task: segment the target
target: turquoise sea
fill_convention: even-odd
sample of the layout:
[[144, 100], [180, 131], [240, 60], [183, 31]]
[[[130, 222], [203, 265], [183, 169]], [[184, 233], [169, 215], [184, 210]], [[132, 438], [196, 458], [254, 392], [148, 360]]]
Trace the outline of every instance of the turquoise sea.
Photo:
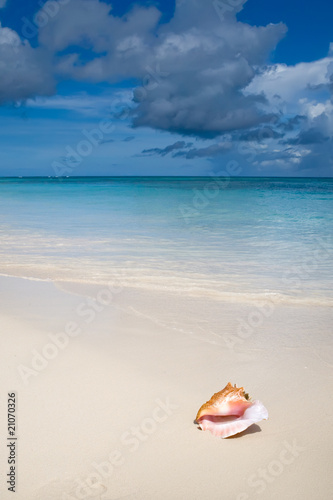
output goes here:
[[297, 178], [180, 178], [144, 177], [100, 178], [89, 177], [85, 178], [0, 178], [0, 274], [19, 276], [36, 279], [101, 284], [119, 280], [126, 286], [136, 289], [158, 290], [186, 295], [205, 296], [215, 299], [241, 300], [262, 295], [272, 295], [286, 301], [328, 305], [333, 303], [333, 179]]

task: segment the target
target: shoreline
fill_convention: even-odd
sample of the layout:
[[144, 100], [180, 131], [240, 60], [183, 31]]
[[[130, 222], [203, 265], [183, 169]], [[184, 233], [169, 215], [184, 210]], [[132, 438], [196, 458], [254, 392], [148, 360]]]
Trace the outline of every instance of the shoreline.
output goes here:
[[333, 307], [333, 297], [327, 296], [320, 294], [311, 296], [293, 295], [289, 293], [284, 293], [280, 290], [271, 290], [269, 289], [261, 291], [255, 290], [243, 292], [239, 291], [215, 290], [207, 288], [188, 286], [182, 289], [178, 288], [167, 287], [163, 282], [153, 285], [128, 283], [127, 279], [121, 276], [114, 280], [91, 281], [87, 280], [70, 278], [66, 279], [60, 278], [43, 278], [32, 276], [9, 274], [0, 272], [0, 279], [5, 278], [53, 284], [58, 288], [66, 292], [76, 294], [74, 290], [78, 290], [78, 294], [81, 295], [83, 289], [87, 294], [89, 290], [109, 288], [111, 290], [119, 288], [130, 293], [135, 291], [145, 294], [180, 294], [184, 293], [188, 296], [194, 298], [222, 303], [233, 303], [242, 305], [251, 305], [262, 302], [270, 302], [277, 306], [282, 305], [300, 307], [304, 306], [317, 307]]

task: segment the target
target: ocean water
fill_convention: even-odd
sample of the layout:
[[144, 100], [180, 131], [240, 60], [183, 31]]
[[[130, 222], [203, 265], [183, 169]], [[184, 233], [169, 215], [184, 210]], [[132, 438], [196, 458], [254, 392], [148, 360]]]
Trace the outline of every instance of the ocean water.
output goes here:
[[186, 296], [207, 297], [217, 301], [245, 301], [270, 296], [281, 302], [309, 304], [333, 305], [333, 179], [267, 178], [132, 178], [58, 178], [0, 178], [0, 274], [61, 282], [73, 282], [101, 285], [121, 282], [122, 286], [138, 290], [153, 290]]

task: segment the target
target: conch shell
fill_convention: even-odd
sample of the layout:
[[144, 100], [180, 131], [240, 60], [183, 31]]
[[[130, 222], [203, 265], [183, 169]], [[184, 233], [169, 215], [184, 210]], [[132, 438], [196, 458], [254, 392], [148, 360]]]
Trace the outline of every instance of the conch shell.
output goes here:
[[256, 400], [252, 402], [248, 394], [246, 394], [243, 387], [238, 388], [229, 382], [223, 390], [213, 395], [209, 401], [202, 405], [197, 414], [195, 421], [202, 430], [209, 430], [213, 435], [224, 438], [240, 433], [255, 423], [268, 418], [268, 412], [261, 402]]

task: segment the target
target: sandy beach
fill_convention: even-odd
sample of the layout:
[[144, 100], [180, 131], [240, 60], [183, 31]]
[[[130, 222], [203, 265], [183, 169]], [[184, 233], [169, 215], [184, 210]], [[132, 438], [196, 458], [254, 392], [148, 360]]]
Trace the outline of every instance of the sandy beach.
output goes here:
[[0, 500], [333, 500], [333, 490], [333, 43], [332, 32], [333, 2], [229, 0], [0, 0]]
[[[251, 305], [220, 303], [220, 339], [208, 335], [210, 324], [206, 324], [207, 334], [197, 328], [181, 331], [173, 327], [175, 304], [186, 313], [186, 308], [199, 308], [196, 299], [181, 302], [181, 297], [161, 297], [164, 308], [154, 299], [121, 289], [115, 289], [109, 293], [103, 288], [1, 277], [1, 302], [1, 427], [6, 428], [6, 394], [15, 392], [17, 396], [17, 490], [14, 497], [20, 500], [60, 500], [68, 499], [127, 500], [220, 498], [242, 500], [254, 498], [273, 499], [329, 499], [333, 483], [330, 474], [333, 406], [328, 393], [332, 383], [332, 367], [325, 327], [331, 308], [289, 306], [279, 305], [252, 334], [251, 338], [231, 345], [229, 333], [235, 311], [251, 311]], [[244, 386], [251, 396], [262, 401], [269, 411], [269, 420], [253, 426], [239, 436], [223, 440], [201, 431], [193, 423], [198, 408], [229, 381]], [[3, 443], [0, 451], [1, 461], [5, 465], [8, 447]], [[12, 498], [12, 492], [2, 491], [1, 498]], [[197, 315], [204, 315], [205, 303]]]

